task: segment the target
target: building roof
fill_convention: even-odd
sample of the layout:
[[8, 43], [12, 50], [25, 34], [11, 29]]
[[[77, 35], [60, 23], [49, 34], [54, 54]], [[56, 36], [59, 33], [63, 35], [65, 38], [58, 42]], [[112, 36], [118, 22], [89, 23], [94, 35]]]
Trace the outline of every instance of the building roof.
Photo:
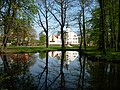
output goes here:
[[58, 38], [59, 35], [53, 35], [57, 38]]

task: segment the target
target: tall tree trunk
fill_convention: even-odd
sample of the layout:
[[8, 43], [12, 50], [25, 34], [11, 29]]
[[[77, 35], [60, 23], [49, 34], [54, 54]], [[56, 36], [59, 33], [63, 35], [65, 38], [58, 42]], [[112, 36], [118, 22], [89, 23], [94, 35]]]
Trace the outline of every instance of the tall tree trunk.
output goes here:
[[82, 7], [83, 19], [83, 32], [84, 44], [84, 49], [86, 49], [86, 37], [84, 36], [86, 36], [85, 32], [86, 34], [85, 27], [85, 21], [84, 8], [84, 0], [82, 0]]
[[[113, 48], [114, 44], [113, 46], [114, 42], [113, 29], [113, 19], [112, 14], [113, 16], [113, 12], [112, 8], [114, 7], [110, 7], [109, 10], [109, 20], [110, 24], [109, 22], [110, 30], [111, 30], [110, 33], [110, 48]], [[111, 6], [111, 2], [109, 2], [109, 6]]]
[[113, 45], [115, 49], [116, 52], [117, 48], [116, 43], [116, 39], [115, 26], [115, 11], [114, 7], [115, 9], [114, 4], [114, 0], [112, 0], [112, 13], [113, 11], [112, 20], [113, 18], [112, 22], [113, 26], [112, 24], [113, 29], [113, 33], [114, 41], [113, 39], [114, 44]]
[[46, 13], [45, 12], [46, 16], [45, 18], [46, 20], [46, 31], [45, 29], [46, 33], [46, 48], [48, 48], [48, 9], [46, 0], [45, 1]]
[[64, 6], [63, 8], [64, 4], [64, 0], [61, 0], [61, 35], [62, 47], [63, 49], [65, 47], [64, 40], [64, 30], [63, 32], [64, 24], [64, 12], [65, 14], [64, 10]]
[[82, 43], [82, 35], [81, 22], [81, 12], [78, 18], [79, 27], [80, 33], [80, 37], [81, 35], [80, 40], [80, 44], [79, 48], [81, 51]]
[[64, 35], [63, 26], [61, 26], [61, 36], [62, 48], [66, 47], [65, 46], [64, 41]]
[[118, 29], [118, 49], [120, 52], [120, 1], [118, 0], [119, 2], [119, 10], [118, 8], [119, 12], [119, 16]]
[[104, 8], [105, 10], [104, 4], [104, 0], [99, 0], [100, 10], [100, 33], [99, 40], [100, 38], [99, 43], [99, 49], [103, 51], [104, 54], [105, 52], [105, 15], [104, 10], [105, 12]]
[[[44, 12], [40, 10], [42, 8], [39, 8], [39, 10], [38, 14], [40, 23], [42, 27], [43, 28], [46, 35], [46, 47], [47, 49], [49, 45], [48, 42], [48, 11], [49, 9], [47, 5], [47, 0], [41, 2], [44, 4], [45, 12]], [[45, 24], [46, 24], [45, 26], [41, 18], [41, 14], [44, 14]]]

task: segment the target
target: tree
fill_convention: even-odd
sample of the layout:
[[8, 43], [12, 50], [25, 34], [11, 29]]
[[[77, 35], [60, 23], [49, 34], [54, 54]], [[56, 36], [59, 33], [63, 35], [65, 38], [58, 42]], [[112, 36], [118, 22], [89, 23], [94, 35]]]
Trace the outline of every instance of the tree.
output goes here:
[[119, 4], [119, 8], [118, 11], [119, 9], [119, 14], [117, 15], [119, 15], [118, 28], [118, 49], [120, 52], [120, 1], [118, 0]]
[[[34, 0], [26, 0], [26, 2], [25, 2], [22, 0], [16, 1], [18, 0], [4, 0], [6, 1], [2, 2], [3, 4], [1, 8], [0, 6], [1, 11], [0, 12], [1, 12], [0, 16], [3, 23], [2, 24], [4, 33], [3, 42], [1, 50], [4, 51], [7, 47], [7, 45], [8, 39], [11, 34], [11, 31], [12, 33], [14, 29], [15, 31], [14, 26], [14, 25], [18, 23], [15, 22], [19, 19], [17, 18], [22, 19], [28, 16], [27, 12], [28, 14], [28, 12], [32, 14], [35, 14], [34, 9], [35, 9], [34, 5], [33, 1], [34, 3]], [[32, 22], [32, 17], [31, 20]]]
[[[50, 22], [48, 21], [48, 9], [49, 7], [48, 7], [48, 1], [47, 0], [42, 0], [40, 3], [38, 3], [38, 16], [39, 16], [39, 22], [40, 22], [40, 24], [42, 27], [46, 35], [45, 35], [46, 36], [46, 48], [48, 48], [48, 32], [49, 30], [48, 30], [49, 28], [48, 28], [48, 23]], [[43, 21], [43, 18], [44, 18], [44, 21]], [[42, 19], [41, 19], [42, 18]], [[44, 23], [45, 22], [45, 23]]]
[[9, 40], [10, 38], [13, 45], [18, 45], [16, 46], [21, 45], [27, 45], [26, 42], [26, 38], [28, 42], [29, 40], [27, 39], [31, 38], [31, 34], [34, 34], [35, 31], [33, 29], [34, 32], [29, 33], [31, 30], [32, 32], [32, 27], [28, 24], [28, 20], [24, 19], [22, 19], [16, 18], [15, 22], [14, 23], [14, 27], [12, 29], [14, 30], [12, 30], [10, 35], [9, 36]]
[[46, 36], [42, 31], [39, 35], [40, 45], [44, 45], [45, 44]]
[[83, 20], [83, 33], [84, 45], [85, 50], [86, 48], [86, 41], [85, 34], [86, 36], [85, 31], [85, 14], [84, 16], [85, 12], [84, 14], [85, 5], [85, 1], [83, 0], [81, 1], [82, 3], [81, 7], [82, 5], [82, 10], [83, 18], [82, 16]]
[[117, 42], [118, 38], [117, 40], [118, 34], [118, 11], [117, 4], [118, 6], [117, 2], [115, 2], [113, 3], [114, 0], [106, 1], [99, 0], [98, 5], [99, 3], [99, 7], [95, 8], [94, 8], [92, 16], [92, 21], [91, 19], [92, 23], [91, 22], [92, 26], [92, 30], [94, 30], [92, 33], [94, 33], [95, 30], [96, 33], [96, 30], [99, 36], [99, 39], [96, 35], [97, 39], [96, 37], [97, 40], [96, 40], [98, 43], [99, 48], [101, 51], [105, 51], [106, 49], [113, 48], [114, 48], [116, 52], [117, 48], [117, 44], [118, 40]]
[[81, 25], [82, 27], [81, 22], [81, 12], [79, 12], [78, 18], [78, 22], [80, 33], [81, 39], [80, 37], [81, 41], [80, 39], [80, 44], [79, 48], [80, 50], [82, 46], [82, 42], [83, 36]]
[[[66, 18], [66, 14], [68, 3], [68, 1], [66, 0], [55, 0], [54, 3], [55, 4], [57, 4], [55, 6], [51, 6], [53, 11], [52, 12], [49, 8], [49, 11], [55, 19], [59, 24], [60, 26], [61, 34], [62, 48], [66, 47], [65, 46], [64, 35], [64, 31], [63, 31], [65, 24]], [[58, 12], [59, 15], [57, 15]], [[60, 8], [59, 9], [59, 7], [60, 7]]]
[[99, 48], [101, 51], [102, 49], [105, 54], [105, 9], [104, 11], [105, 7], [105, 5], [104, 7], [105, 3], [104, 0], [99, 0], [100, 10], [100, 32], [101, 30], [99, 37]]

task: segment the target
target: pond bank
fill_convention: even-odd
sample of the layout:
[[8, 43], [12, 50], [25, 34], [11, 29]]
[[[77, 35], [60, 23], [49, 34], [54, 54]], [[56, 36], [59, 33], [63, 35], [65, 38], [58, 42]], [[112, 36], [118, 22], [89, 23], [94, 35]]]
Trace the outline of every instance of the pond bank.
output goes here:
[[101, 60], [112, 61], [117, 61], [118, 62], [119, 61], [120, 63], [120, 52], [110, 51], [106, 51], [106, 54], [102, 54], [104, 53], [98, 50], [85, 50], [84, 52], [84, 56], [85, 55], [90, 58], [93, 58], [93, 60], [99, 60], [103, 61]]
[[49, 46], [51, 47], [47, 48], [44, 46], [12, 46], [8, 47], [6, 51], [3, 52], [6, 53], [32, 53], [44, 51], [63, 51], [61, 50], [65, 51], [80, 51], [82, 54], [86, 55], [86, 56], [94, 59], [95, 60], [100, 60], [115, 61], [120, 61], [120, 52], [110, 51], [106, 51], [106, 54], [104, 54], [100, 51], [95, 48], [91, 47], [93, 48], [89, 47], [87, 47], [87, 50], [83, 50], [82, 48], [81, 52], [79, 49], [79, 47], [68, 47], [61, 49], [61, 47], [59, 46], [53, 46], [55, 47]]

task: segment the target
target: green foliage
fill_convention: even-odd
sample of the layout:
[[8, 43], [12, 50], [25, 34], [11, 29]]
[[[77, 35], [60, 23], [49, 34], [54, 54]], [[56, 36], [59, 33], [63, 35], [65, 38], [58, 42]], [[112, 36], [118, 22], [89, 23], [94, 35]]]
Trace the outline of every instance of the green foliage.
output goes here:
[[40, 58], [42, 59], [46, 57], [46, 52], [41, 51], [39, 54]]
[[[6, 2], [8, 1], [0, 2], [3, 4], [1, 8], [0, 9], [1, 9], [0, 14], [1, 12], [0, 16], [1, 20], [0, 21], [0, 30], [3, 30], [0, 32], [3, 32], [3, 40], [7, 40], [8, 41], [4, 41], [4, 43], [10, 42], [15, 45], [23, 45], [24, 43], [28, 44], [29, 40], [33, 40], [31, 39], [36, 38], [36, 36], [34, 32], [33, 27], [34, 15], [38, 14], [37, 13], [37, 6], [35, 4], [35, 0], [10, 0], [11, 3]], [[9, 36], [7, 38], [9, 39], [6, 39], [6, 36], [5, 35]], [[33, 30], [32, 33], [31, 32], [30, 34], [31, 30]], [[4, 24], [1, 24], [2, 23]], [[25, 42], [26, 41], [28, 42]]]
[[43, 45], [44, 45], [46, 41], [46, 36], [42, 31], [42, 34], [41, 32], [39, 36], [40, 44]]

